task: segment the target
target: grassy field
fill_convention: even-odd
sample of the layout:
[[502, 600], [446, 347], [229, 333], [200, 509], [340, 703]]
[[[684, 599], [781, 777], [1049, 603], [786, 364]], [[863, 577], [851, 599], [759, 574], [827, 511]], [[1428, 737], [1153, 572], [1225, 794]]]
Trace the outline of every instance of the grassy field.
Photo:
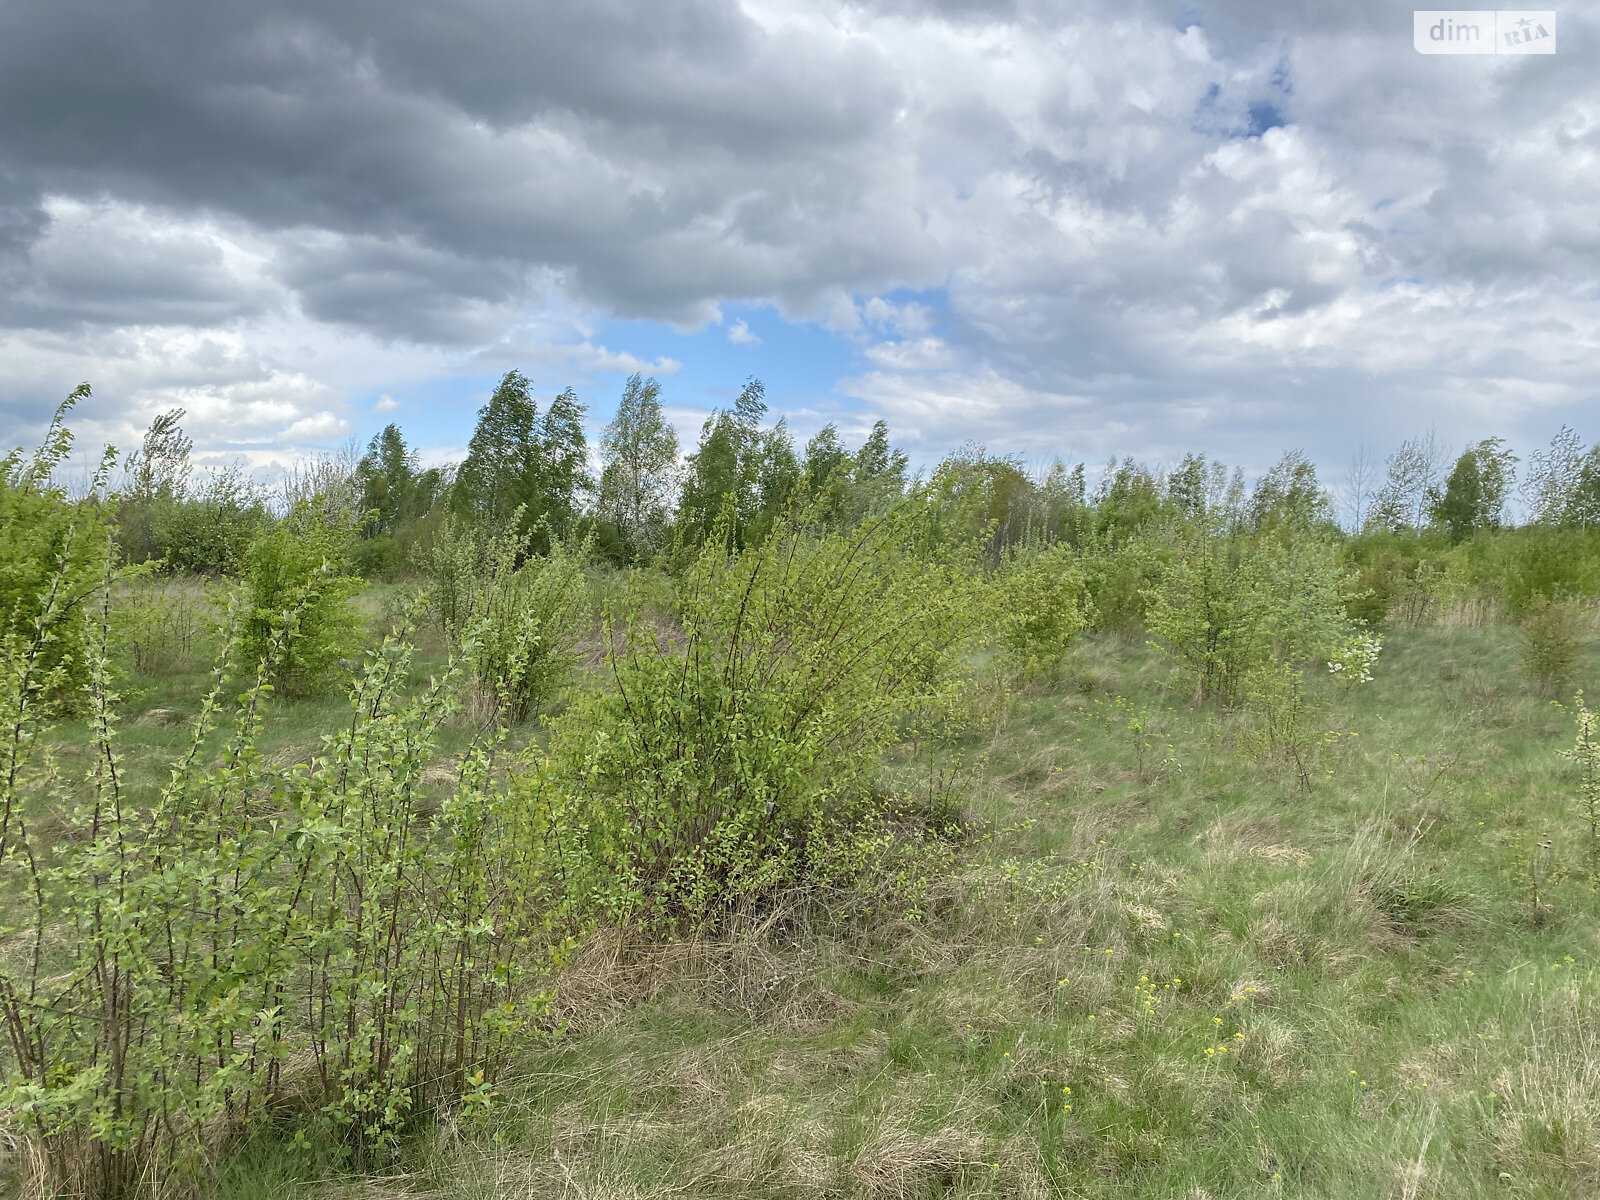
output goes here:
[[[494, 1098], [413, 1139], [392, 1172], [356, 1177], [274, 1135], [238, 1149], [219, 1193], [240, 1200], [286, 1197], [910, 1197], [1571, 1197], [1600, 1194], [1600, 928], [1570, 768], [1555, 752], [1571, 742], [1572, 718], [1522, 681], [1513, 630], [1463, 627], [1391, 633], [1374, 683], [1349, 691], [1311, 678], [1315, 746], [1303, 773], [1245, 755], [1244, 717], [1186, 704], [1167, 689], [1161, 659], [1140, 643], [1091, 639], [1052, 680], [992, 687], [972, 731], [935, 767], [907, 756], [890, 785], [936, 791], [965, 819], [953, 873], [936, 878], [918, 913], [812, 902], [751, 914], [740, 934], [713, 942], [643, 947], [594, 936], [563, 979], [559, 1031], [523, 1060]], [[126, 733], [128, 763], [152, 787], [183, 740], [200, 675], [143, 680]], [[269, 722], [269, 753], [307, 756], [344, 705], [334, 697], [276, 704]], [[1600, 662], [1591, 650], [1577, 674], [1600, 692]], [[379, 593], [363, 600], [376, 621], [386, 609]]]

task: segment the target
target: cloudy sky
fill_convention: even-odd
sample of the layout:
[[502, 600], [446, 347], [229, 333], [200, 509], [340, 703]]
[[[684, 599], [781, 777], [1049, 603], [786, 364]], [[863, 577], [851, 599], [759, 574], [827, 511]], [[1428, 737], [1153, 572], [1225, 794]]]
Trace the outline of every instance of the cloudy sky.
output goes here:
[[1411, 10], [1391, 3], [973, 0], [56, 0], [0, 6], [0, 442], [25, 442], [77, 381], [96, 387], [77, 424], [86, 440], [131, 446], [156, 412], [179, 405], [209, 461], [242, 458], [261, 471], [395, 421], [436, 460], [459, 453], [492, 380], [519, 366], [546, 396], [572, 384], [604, 425], [627, 372], [654, 372], [686, 433], [754, 373], [802, 438], [830, 419], [856, 435], [880, 415], [920, 462], [969, 439], [1028, 457], [1136, 455], [1157, 463], [1196, 447], [1259, 470], [1286, 448], [1303, 446], [1334, 475], [1360, 440], [1384, 448], [1433, 426], [1451, 444], [1499, 432], [1526, 451], [1567, 421], [1594, 442], [1600, 425], [1600, 1], [1560, 9], [1556, 56], [1422, 56], [1412, 50]]

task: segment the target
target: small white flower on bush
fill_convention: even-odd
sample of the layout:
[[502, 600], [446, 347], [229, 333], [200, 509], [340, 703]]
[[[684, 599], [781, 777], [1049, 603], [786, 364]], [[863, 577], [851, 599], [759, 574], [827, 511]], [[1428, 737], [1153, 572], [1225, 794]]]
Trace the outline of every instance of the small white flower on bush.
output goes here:
[[1362, 633], [1356, 635], [1342, 647], [1328, 663], [1328, 668], [1335, 678], [1348, 685], [1353, 686], [1369, 682], [1374, 678], [1372, 673], [1382, 648], [1382, 639], [1376, 635]]

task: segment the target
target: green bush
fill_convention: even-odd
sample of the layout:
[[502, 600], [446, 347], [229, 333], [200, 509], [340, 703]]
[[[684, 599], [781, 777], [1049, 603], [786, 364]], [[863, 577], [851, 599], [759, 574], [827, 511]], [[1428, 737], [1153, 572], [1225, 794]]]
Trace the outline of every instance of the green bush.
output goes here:
[[1546, 692], [1554, 694], [1570, 681], [1573, 668], [1583, 644], [1588, 616], [1577, 602], [1540, 597], [1519, 624], [1522, 643], [1522, 661], [1526, 673]]
[[[1438, 529], [1415, 531], [1408, 530], [1370, 529], [1345, 543], [1340, 556], [1354, 576], [1346, 601], [1346, 613], [1353, 620], [1373, 627], [1387, 620], [1412, 629], [1434, 620], [1451, 597], [1450, 579], [1465, 584], [1468, 592], [1494, 591], [1481, 580], [1468, 581], [1472, 574], [1468, 562], [1472, 550], [1467, 546], [1452, 546], [1447, 533]], [[1489, 531], [1478, 534], [1478, 543], [1499, 536]]]
[[1249, 674], [1269, 664], [1301, 665], [1337, 654], [1354, 632], [1344, 609], [1351, 582], [1329, 541], [1309, 534], [1290, 537], [1210, 534], [1196, 527], [1179, 545], [1158, 584], [1150, 590], [1147, 622], [1155, 642], [1200, 698], [1235, 703]]
[[730, 911], [781, 888], [838, 880], [841, 864], [881, 830], [885, 801], [874, 788], [883, 753], [909, 716], [951, 698], [958, 648], [993, 617], [991, 586], [969, 561], [930, 560], [913, 550], [925, 533], [902, 510], [848, 534], [817, 533], [788, 518], [760, 546], [729, 554], [714, 534], [684, 579], [680, 597], [681, 631], [670, 637], [648, 623], [626, 620], [612, 629], [607, 666], [616, 686], [585, 697], [555, 725], [549, 769], [562, 805], [561, 824], [579, 848], [588, 900], [612, 919], [657, 931], [712, 928]]
[[0, 657], [24, 660], [31, 685], [61, 700], [74, 701], [87, 676], [83, 611], [107, 581], [110, 532], [116, 512], [103, 493], [112, 458], [108, 450], [86, 498], [73, 502], [53, 476], [71, 452], [73, 438], [63, 421], [75, 402], [91, 394], [87, 384], [81, 386], [57, 409], [41, 446], [28, 458], [19, 449], [0, 459], [0, 644]]
[[1351, 595], [1346, 604], [1346, 613], [1351, 619], [1371, 624], [1377, 624], [1387, 619], [1406, 583], [1407, 563], [1399, 552], [1391, 548], [1365, 555], [1354, 561], [1356, 576]]
[[1002, 582], [1005, 612], [1009, 623], [1002, 640], [1011, 657], [1026, 667], [1047, 667], [1057, 665], [1087, 625], [1086, 581], [1075, 551], [1064, 545], [1015, 547], [1004, 554]]
[[1246, 725], [1239, 747], [1247, 757], [1264, 764], [1284, 767], [1291, 770], [1301, 791], [1310, 791], [1311, 760], [1318, 738], [1311, 725], [1311, 708], [1304, 689], [1304, 675], [1298, 667], [1282, 664], [1269, 663], [1253, 667], [1244, 679], [1242, 688]]
[[1579, 815], [1584, 824], [1583, 845], [1585, 864], [1591, 887], [1600, 890], [1600, 715], [1588, 707], [1581, 691], [1576, 696], [1574, 708], [1577, 730], [1572, 748], [1557, 752], [1576, 766], [1578, 778], [1577, 796]]
[[404, 569], [406, 562], [404, 550], [393, 534], [382, 533], [357, 540], [352, 550], [352, 565], [358, 574], [367, 579], [392, 579]]
[[[388, 1160], [409, 1123], [438, 1103], [488, 1103], [499, 1071], [548, 1006], [544, 977], [568, 946], [536, 853], [548, 833], [522, 789], [503, 787], [492, 740], [459, 757], [454, 788], [442, 796], [424, 786], [439, 727], [454, 711], [456, 665], [415, 696], [403, 693], [412, 652], [394, 640], [373, 653], [352, 687], [351, 715], [310, 762], [283, 768], [259, 751], [267, 682], [305, 612], [270, 621], [270, 643], [255, 683], [238, 701], [223, 739], [225, 660], [184, 751], [151, 808], [134, 802], [123, 779], [102, 619], [90, 662], [90, 755], [82, 779], [64, 779], [54, 756], [33, 754], [44, 733], [37, 694], [14, 659], [0, 676], [0, 752], [11, 765], [0, 781], [0, 1012], [14, 1053], [0, 1096], [11, 1133], [29, 1141], [33, 1195], [210, 1195], [209, 1169], [230, 1143], [295, 1107], [358, 1167]], [[22, 820], [29, 794], [79, 795], [62, 828]], [[300, 592], [301, 609], [321, 601], [314, 588]]]
[[1473, 579], [1480, 588], [1499, 597], [1509, 615], [1519, 619], [1533, 613], [1545, 601], [1600, 597], [1600, 530], [1537, 525], [1479, 535], [1468, 547]]
[[657, 566], [646, 567], [632, 566], [617, 568], [604, 566], [591, 568], [588, 573], [591, 623], [597, 627], [602, 625], [607, 614], [627, 612], [662, 626], [676, 626], [677, 601], [673, 578], [663, 569]]
[[236, 471], [223, 471], [212, 477], [204, 486], [185, 498], [158, 498], [150, 502], [150, 519], [155, 552], [173, 572], [229, 576], [242, 570], [250, 543], [271, 520], [256, 493]]
[[1087, 615], [1095, 631], [1133, 637], [1144, 628], [1151, 590], [1159, 580], [1168, 556], [1168, 550], [1153, 537], [1143, 537], [1118, 546], [1101, 536], [1084, 548], [1082, 563], [1088, 600]]
[[[465, 652], [470, 662], [480, 707], [511, 723], [521, 722], [558, 691], [574, 667], [577, 633], [589, 607], [583, 564], [589, 555], [589, 543], [572, 546], [544, 528], [520, 532], [520, 521], [512, 520], [504, 532], [480, 532], [452, 525], [442, 528], [426, 558], [428, 577], [425, 596], [431, 614], [454, 648]], [[548, 542], [549, 553], [540, 557], [529, 552], [536, 536]]]
[[1347, 542], [1343, 549], [1343, 559], [1355, 576], [1346, 605], [1347, 615], [1353, 620], [1375, 625], [1393, 616], [1407, 625], [1431, 609], [1437, 572], [1432, 561], [1436, 549], [1426, 535], [1382, 530], [1363, 533]]
[[[244, 554], [244, 585], [250, 609], [242, 627], [241, 648], [247, 664], [271, 660], [275, 686], [289, 693], [306, 693], [324, 684], [339, 661], [360, 651], [363, 634], [361, 619], [348, 602], [362, 585], [349, 575], [350, 529], [327, 521], [310, 503], [302, 501], [278, 524], [254, 537]], [[281, 621], [292, 620], [281, 654], [269, 655]]]

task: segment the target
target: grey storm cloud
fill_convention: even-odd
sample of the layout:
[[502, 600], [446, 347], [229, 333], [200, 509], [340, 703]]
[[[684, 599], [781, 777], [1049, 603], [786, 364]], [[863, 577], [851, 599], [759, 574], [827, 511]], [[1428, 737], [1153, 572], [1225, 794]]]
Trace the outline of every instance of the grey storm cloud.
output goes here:
[[[1595, 0], [1561, 12], [1561, 54], [1513, 61], [1416, 56], [1408, 12], [1381, 3], [998, 0], [698, 0], [543, 2], [59, 0], [0, 8], [0, 348], [13, 367], [0, 388], [0, 421], [36, 422], [41, 399], [94, 369], [125, 397], [91, 415], [128, 428], [169, 402], [210, 414], [217, 428], [335, 430], [349, 378], [375, 364], [426, 375], [526, 338], [532, 312], [651, 318], [693, 328], [731, 302], [768, 303], [857, 339], [868, 366], [839, 390], [889, 417], [926, 453], [975, 436], [1004, 449], [1050, 441], [1089, 453], [1226, 445], [1251, 462], [1293, 443], [1326, 455], [1395, 416], [1463, 435], [1540, 429], [1593, 408], [1600, 355], [1600, 93]], [[869, 318], [871, 302], [905, 287], [944, 297], [933, 330]]]
[[[758, 32], [734, 5], [702, 3], [607, 4], [141, 4], [72, 3], [13, 7], [0, 20], [0, 144], [17, 177], [41, 194], [110, 195], [181, 211], [221, 211], [268, 231], [318, 230], [421, 248], [393, 252], [391, 267], [470, 300], [504, 298], [506, 266], [570, 267], [579, 291], [639, 315], [693, 314], [709, 291], [765, 290], [807, 258], [795, 243], [804, 230], [831, 227], [855, 205], [848, 150], [867, 144], [895, 106], [882, 60], [844, 50], [819, 53]], [[464, 294], [449, 256], [502, 263]], [[839, 228], [840, 258], [857, 257], [868, 238]], [[400, 332], [416, 331], [403, 287], [393, 303]], [[365, 323], [384, 320], [373, 304], [337, 305]]]

